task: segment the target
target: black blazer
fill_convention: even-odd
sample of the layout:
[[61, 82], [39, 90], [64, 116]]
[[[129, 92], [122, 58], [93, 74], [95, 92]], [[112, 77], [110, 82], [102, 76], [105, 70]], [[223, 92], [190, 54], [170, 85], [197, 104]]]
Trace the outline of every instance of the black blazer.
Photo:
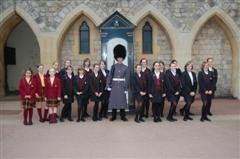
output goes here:
[[132, 89], [133, 97], [137, 100], [141, 100], [142, 98], [141, 94], [140, 96], [140, 91], [148, 93], [147, 92], [147, 87], [148, 87], [146, 78], [145, 77], [142, 72], [140, 78], [136, 72], [135, 72], [132, 77], [131, 80]]
[[[89, 88], [89, 81], [87, 77], [85, 75], [83, 78], [84, 83], [81, 90], [80, 85], [80, 79], [79, 75], [76, 75], [74, 78], [74, 93], [76, 96], [77, 97], [81, 97], [86, 98], [88, 96]], [[82, 93], [81, 95], [77, 95], [77, 92], [82, 92]]]
[[97, 76], [97, 78], [94, 73], [94, 71], [90, 76], [90, 87], [91, 97], [92, 101], [95, 101], [99, 100], [99, 97], [95, 96], [95, 92], [102, 93], [103, 93], [104, 89], [103, 81], [102, 80], [103, 78], [99, 72]]
[[191, 91], [192, 92], [195, 92], [196, 94], [197, 88], [197, 80], [195, 72], [192, 72], [193, 79], [193, 83], [192, 85], [191, 79], [187, 71], [184, 71], [181, 76], [182, 92], [183, 95], [189, 95]]
[[[62, 82], [61, 80], [62, 86], [62, 97], [63, 103], [72, 103], [74, 100], [74, 79], [73, 81], [74, 77], [72, 76], [71, 80], [67, 75], [66, 73], [62, 78]], [[68, 97], [66, 100], [64, 97], [66, 94]]]
[[106, 75], [105, 77], [101, 69], [99, 72], [99, 74], [100, 74], [102, 78], [103, 88], [106, 89], [106, 85], [108, 76], [109, 74], [109, 70], [105, 69]]
[[[147, 84], [148, 86], [151, 79], [152, 72], [151, 71], [149, 68], [146, 68], [144, 72], [141, 73], [144, 75], [144, 76], [146, 80]], [[147, 89], [148, 89], [148, 88], [147, 87]]]
[[165, 77], [165, 73], [160, 73], [160, 84], [161, 88], [159, 92], [156, 88], [157, 83], [156, 85], [156, 80], [157, 78], [155, 73], [153, 72], [150, 77], [149, 84], [149, 92], [147, 92], [153, 96], [152, 98], [152, 102], [154, 103], [158, 103], [163, 101], [164, 100], [162, 96], [162, 95], [166, 93], [166, 88]]
[[211, 71], [208, 71], [208, 79], [207, 76], [204, 72], [205, 71], [200, 71], [198, 74], [199, 89], [199, 93], [201, 94], [205, 94], [205, 91], [208, 90], [208, 91], [211, 90], [213, 91], [214, 89], [214, 82], [213, 75]]
[[168, 96], [173, 95], [177, 92], [181, 93], [181, 79], [179, 73], [176, 73], [176, 76], [175, 76], [178, 80], [179, 83], [175, 86], [174, 87], [175, 80], [174, 82], [174, 77], [171, 71], [169, 70], [167, 71], [166, 72], [165, 76], [166, 88], [167, 91], [166, 92]]
[[212, 73], [213, 81], [214, 86], [212, 87], [214, 87], [213, 90], [215, 91], [216, 90], [216, 86], [218, 78], [218, 74], [217, 69], [213, 67], [213, 70], [212, 71], [208, 70]]

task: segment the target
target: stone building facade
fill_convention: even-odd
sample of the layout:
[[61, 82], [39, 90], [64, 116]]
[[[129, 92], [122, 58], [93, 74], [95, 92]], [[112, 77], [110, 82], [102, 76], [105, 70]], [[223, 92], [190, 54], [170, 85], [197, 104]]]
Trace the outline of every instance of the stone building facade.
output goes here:
[[[5, 64], [4, 48], [12, 43], [9, 38], [21, 23], [26, 23], [35, 37], [39, 47], [39, 56], [37, 56], [39, 63], [44, 64], [46, 68], [50, 67], [53, 61], [58, 61], [62, 64], [65, 59], [71, 59], [75, 69], [88, 56], [93, 64], [103, 58], [109, 58], [112, 54], [109, 50], [105, 53], [105, 44], [103, 40], [107, 33], [101, 32], [101, 26], [106, 22], [112, 19], [116, 12], [119, 13], [122, 19], [132, 24], [132, 31], [126, 33], [130, 40], [126, 40], [129, 53], [131, 67], [138, 62], [143, 57], [148, 58], [150, 67], [153, 61], [158, 60], [163, 60], [167, 67], [170, 59], [177, 59], [182, 70], [184, 65], [189, 60], [194, 61], [194, 71], [199, 71], [201, 62], [208, 57], [213, 57], [215, 61], [215, 65], [219, 72], [218, 89], [216, 93], [217, 96], [232, 96], [240, 99], [240, 0], [0, 0], [0, 72], [2, 76], [0, 78], [0, 97], [6, 94], [6, 86], [11, 80], [7, 79], [10, 67]], [[88, 25], [90, 30], [90, 52], [87, 54], [79, 54], [79, 28], [84, 20]], [[142, 50], [142, 28], [147, 21], [151, 26], [153, 35], [152, 40], [153, 45], [152, 54], [144, 54]], [[119, 38], [119, 34], [115, 33], [108, 40]], [[33, 58], [30, 51], [24, 51], [29, 53], [29, 59]], [[16, 59], [16, 66], [19, 60], [25, 60], [20, 57]], [[19, 79], [19, 75], [16, 75], [15, 79]], [[26, 59], [26, 67], [29, 64]]]

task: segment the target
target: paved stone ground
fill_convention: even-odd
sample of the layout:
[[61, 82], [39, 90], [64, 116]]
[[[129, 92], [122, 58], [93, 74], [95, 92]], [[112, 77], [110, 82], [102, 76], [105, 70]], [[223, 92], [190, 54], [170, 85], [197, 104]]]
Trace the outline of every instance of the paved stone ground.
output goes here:
[[[199, 122], [200, 117], [201, 101], [197, 100], [193, 105], [191, 110], [196, 114], [193, 121], [184, 122], [180, 116], [176, 116], [179, 120], [173, 123], [167, 122], [164, 117], [162, 123], [153, 123], [151, 118], [148, 118], [145, 123], [138, 124], [133, 121], [134, 115], [128, 113], [129, 122], [123, 122], [119, 120], [115, 122], [104, 120], [100, 122], [94, 122], [89, 118], [86, 123], [67, 122], [51, 125], [47, 123], [39, 123], [37, 118], [36, 109], [34, 115], [34, 126], [24, 126], [22, 123], [22, 113], [18, 102], [10, 101], [0, 101], [0, 159], [39, 159], [37, 158], [45, 159], [52, 158], [60, 159], [64, 158], [68, 159], [73, 158], [137, 158], [192, 158], [222, 158], [226, 159], [235, 158], [240, 158], [240, 101], [231, 99], [214, 99], [212, 111], [214, 115], [211, 122]], [[74, 104], [73, 116], [76, 120], [76, 104]], [[169, 108], [169, 103], [166, 102], [165, 115]], [[181, 101], [178, 107], [182, 107], [183, 103]]]

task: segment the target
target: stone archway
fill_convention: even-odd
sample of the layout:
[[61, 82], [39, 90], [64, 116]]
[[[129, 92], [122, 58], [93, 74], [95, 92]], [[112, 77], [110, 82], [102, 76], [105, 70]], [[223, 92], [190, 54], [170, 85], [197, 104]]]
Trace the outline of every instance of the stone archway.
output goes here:
[[[15, 8], [11, 7], [10, 8], [3, 12], [1, 16], [0, 27], [0, 70], [1, 74], [0, 79], [0, 96], [4, 96], [5, 95], [6, 81], [6, 76], [4, 56], [4, 50], [6, 43], [7, 39], [9, 38], [10, 34], [15, 28], [17, 26], [22, 22], [26, 22], [26, 23], [30, 28], [34, 35], [38, 44], [37, 44], [39, 48], [40, 48], [39, 41], [39, 37], [37, 36], [39, 33], [38, 26], [24, 10], [18, 7]], [[39, 49], [39, 54], [40, 52], [40, 50]]]
[[176, 49], [178, 44], [177, 43], [177, 38], [178, 32], [173, 25], [165, 15], [164, 14], [151, 5], [149, 4], [145, 6], [135, 14], [131, 17], [130, 16], [130, 21], [135, 25], [137, 26], [145, 17], [149, 16], [153, 17], [153, 19], [157, 21], [158, 24], [162, 26], [163, 30], [168, 37], [168, 39], [171, 45], [172, 51], [172, 55], [175, 59], [176, 53], [177, 55], [177, 51]]
[[[67, 14], [61, 23], [58, 27], [57, 30], [58, 33], [57, 38], [57, 42], [56, 40], [57, 46], [58, 60], [60, 60], [60, 54], [62, 50], [62, 46], [64, 45], [64, 41], [71, 27], [80, 17], [85, 16], [86, 19], [96, 27], [99, 26], [102, 21], [101, 17], [98, 15], [91, 9], [87, 6], [83, 5], [80, 5], [74, 9], [69, 13]], [[77, 49], [72, 49], [75, 50]]]
[[[189, 43], [192, 48], [193, 53], [194, 52], [194, 44], [199, 33], [201, 34], [203, 27], [213, 20], [214, 21], [216, 21], [209, 25], [217, 25], [222, 32], [222, 36], [226, 36], [226, 38], [223, 38], [223, 42], [225, 40], [229, 41], [224, 43], [226, 48], [229, 48], [225, 51], [227, 51], [231, 50], [231, 54], [230, 52], [229, 55], [223, 54], [221, 58], [217, 57], [217, 63], [219, 63], [220, 75], [220, 81], [218, 85], [225, 85], [227, 84], [223, 81], [227, 81], [228, 85], [228, 94], [232, 95], [234, 97], [240, 98], [240, 89], [239, 76], [240, 74], [239, 69], [240, 57], [239, 48], [239, 44], [237, 36], [239, 31], [238, 28], [232, 19], [221, 9], [217, 7], [214, 7], [202, 16], [194, 25], [191, 32], [191, 36], [190, 41]], [[226, 88], [222, 86], [219, 86], [220, 88], [219, 92], [216, 93], [220, 96], [226, 94], [227, 96], [227, 93], [221, 93], [221, 91], [225, 91]], [[231, 72], [230, 78], [226, 78], [225, 76], [226, 74], [230, 75], [227, 72]], [[230, 69], [230, 71], [225, 70]], [[223, 58], [227, 56], [227, 58]], [[200, 59], [198, 60], [202, 60], [204, 59]], [[210, 31], [211, 33], [211, 28]], [[194, 56], [195, 52], [193, 55]]]
[[[156, 60], [161, 60], [165, 62], [166, 66], [171, 61], [174, 56], [174, 52], [173, 41], [172, 41], [170, 36], [167, 31], [167, 30], [158, 19], [157, 19], [151, 14], [147, 14], [147, 15], [140, 20], [140, 18], [134, 30], [134, 50], [135, 48], [134, 54], [135, 64], [137, 64], [140, 60], [143, 57], [148, 59], [150, 65]], [[151, 25], [153, 32], [152, 31], [153, 45], [153, 53], [151, 54], [143, 54], [142, 51], [142, 29], [146, 22], [147, 22]]]

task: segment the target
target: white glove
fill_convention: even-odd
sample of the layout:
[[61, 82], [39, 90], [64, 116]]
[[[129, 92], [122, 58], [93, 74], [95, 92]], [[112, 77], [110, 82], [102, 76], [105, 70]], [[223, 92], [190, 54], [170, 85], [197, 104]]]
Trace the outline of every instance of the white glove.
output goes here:
[[109, 87], [106, 89], [109, 91], [111, 91], [111, 88]]

